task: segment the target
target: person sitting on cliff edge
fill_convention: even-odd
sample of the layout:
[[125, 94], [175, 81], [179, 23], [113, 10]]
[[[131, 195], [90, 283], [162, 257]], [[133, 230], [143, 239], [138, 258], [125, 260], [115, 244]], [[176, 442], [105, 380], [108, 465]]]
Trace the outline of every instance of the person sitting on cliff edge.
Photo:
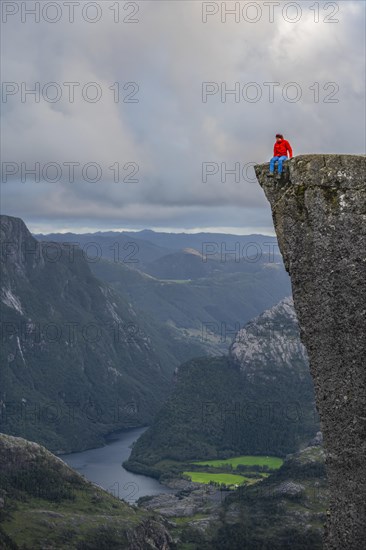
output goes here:
[[282, 173], [283, 169], [283, 162], [289, 158], [291, 159], [293, 156], [293, 152], [290, 143], [286, 140], [284, 138], [282, 134], [276, 134], [276, 141], [274, 145], [274, 155], [270, 162], [270, 170], [267, 177], [273, 177], [274, 175], [275, 164], [278, 163], [278, 174], [277, 179], [281, 178]]

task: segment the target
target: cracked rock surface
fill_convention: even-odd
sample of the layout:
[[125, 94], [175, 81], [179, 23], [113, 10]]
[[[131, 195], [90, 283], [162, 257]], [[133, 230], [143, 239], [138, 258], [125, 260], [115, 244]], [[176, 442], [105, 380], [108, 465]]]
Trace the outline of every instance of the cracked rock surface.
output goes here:
[[365, 156], [347, 155], [303, 155], [286, 162], [282, 180], [267, 178], [269, 163], [255, 166], [257, 178], [270, 203], [279, 245], [287, 270], [291, 277], [294, 303], [300, 326], [301, 339], [307, 350], [315, 386], [317, 406], [320, 416], [326, 452], [326, 461], [331, 500], [325, 533], [325, 549], [357, 549], [365, 548], [366, 532], [366, 271], [366, 209]]

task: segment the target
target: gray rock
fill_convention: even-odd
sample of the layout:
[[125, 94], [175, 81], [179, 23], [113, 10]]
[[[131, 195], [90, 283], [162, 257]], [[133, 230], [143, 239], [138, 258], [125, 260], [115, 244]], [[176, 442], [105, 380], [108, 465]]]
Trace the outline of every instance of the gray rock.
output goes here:
[[319, 431], [314, 438], [310, 441], [309, 446], [321, 446], [323, 443], [323, 437], [322, 432]]
[[229, 349], [229, 355], [240, 367], [241, 371], [251, 380], [255, 380], [256, 376], [266, 377], [264, 371], [268, 371], [268, 367], [270, 363], [274, 381], [278, 371], [299, 369], [299, 364], [308, 377], [308, 360], [305, 348], [301, 342], [297, 320], [292, 298], [287, 297], [271, 308], [267, 310], [250, 322], [237, 333], [233, 342]]
[[174, 478], [175, 479], [171, 479], [164, 481], [164, 485], [172, 489], [179, 490], [192, 490], [197, 489], [197, 483], [192, 482], [184, 479]]
[[276, 487], [274, 488], [273, 493], [274, 494], [282, 496], [289, 496], [291, 497], [298, 496], [302, 495], [305, 489], [303, 485], [296, 483], [292, 481], [285, 481], [280, 484]]
[[153, 511], [167, 518], [187, 517], [191, 517], [199, 513], [205, 513], [208, 517], [203, 518], [196, 527], [204, 531], [209, 524], [216, 521], [223, 499], [221, 492], [216, 488], [201, 484], [187, 482], [186, 480], [177, 480], [170, 480], [170, 486], [181, 487], [180, 481], [185, 481], [184, 494], [179, 493], [175, 494], [160, 494], [143, 501], [139, 503], [139, 507]]
[[286, 268], [291, 277], [295, 308], [300, 326], [301, 337], [308, 353], [327, 456], [326, 461], [331, 500], [327, 520], [325, 543], [326, 549], [363, 549], [366, 538], [366, 390], [365, 352], [366, 348], [366, 211], [365, 157], [353, 155], [303, 155], [286, 162], [284, 176], [280, 182], [267, 179], [268, 164], [256, 165], [256, 176], [270, 203], [279, 244]]
[[171, 536], [163, 525], [152, 519], [146, 520], [135, 529], [128, 534], [129, 543], [128, 550], [170, 550], [173, 546], [173, 541]]

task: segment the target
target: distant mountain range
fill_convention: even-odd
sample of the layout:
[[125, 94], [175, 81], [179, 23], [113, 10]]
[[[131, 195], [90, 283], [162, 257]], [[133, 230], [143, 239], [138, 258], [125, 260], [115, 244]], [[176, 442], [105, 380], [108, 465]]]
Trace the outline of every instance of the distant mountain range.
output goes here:
[[[107, 259], [121, 263], [148, 273], [155, 270], [159, 271], [156, 275], [162, 278], [175, 278], [182, 279], [196, 277], [195, 273], [176, 271], [172, 265], [176, 252], [178, 256], [195, 255], [197, 259], [202, 258], [201, 265], [202, 271], [197, 276], [206, 275], [214, 270], [229, 272], [246, 272], [251, 270], [250, 265], [255, 268], [257, 264], [269, 262], [275, 264], [282, 265], [282, 260], [275, 237], [254, 234], [250, 235], [240, 235], [205, 233], [188, 234], [184, 233], [161, 233], [147, 230], [136, 232], [100, 232], [83, 234], [67, 233], [35, 234], [34, 237], [40, 240], [75, 243], [84, 250], [86, 255], [95, 256], [96, 260]], [[193, 262], [193, 266], [199, 265]]]
[[282, 261], [278, 248], [276, 237], [257, 234], [247, 235], [237, 235], [218, 233], [165, 233], [148, 230], [134, 232], [122, 231], [113, 231], [77, 234], [69, 232], [65, 233], [34, 234], [38, 240], [70, 242], [74, 241], [82, 247], [93, 242], [99, 246], [105, 259], [116, 259], [119, 251], [118, 261], [131, 264], [135, 267], [143, 268], [149, 263], [166, 255], [186, 249], [194, 249], [205, 255], [209, 259], [216, 257], [224, 262], [235, 259], [238, 263], [238, 256], [243, 264], [247, 258], [258, 261], [267, 254], [275, 255], [278, 261]]
[[78, 243], [88, 260], [91, 270], [98, 278], [111, 285], [130, 301], [134, 307], [179, 332], [178, 336], [201, 348], [201, 354], [225, 353], [235, 333], [248, 321], [276, 303], [291, 292], [289, 280], [278, 251], [275, 238], [261, 235], [240, 236], [221, 234], [166, 234], [145, 230], [137, 233], [115, 232], [97, 233], [85, 235], [61, 234], [37, 235], [38, 239], [57, 242]]

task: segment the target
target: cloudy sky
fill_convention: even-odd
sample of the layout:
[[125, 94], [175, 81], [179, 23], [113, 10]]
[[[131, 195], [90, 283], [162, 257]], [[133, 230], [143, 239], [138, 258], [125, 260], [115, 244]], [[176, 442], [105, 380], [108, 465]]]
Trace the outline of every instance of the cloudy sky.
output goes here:
[[224, 2], [176, 1], [41, 2], [38, 13], [36, 2], [3, 2], [2, 72], [3, 84], [2, 113], [2, 213], [22, 217], [33, 232], [106, 230], [111, 229], [209, 230], [238, 233], [273, 232], [269, 207], [253, 175], [253, 164], [266, 162], [271, 156], [275, 133], [282, 132], [291, 142], [295, 155], [310, 153], [365, 153], [365, 4], [362, 0], [333, 2]]

